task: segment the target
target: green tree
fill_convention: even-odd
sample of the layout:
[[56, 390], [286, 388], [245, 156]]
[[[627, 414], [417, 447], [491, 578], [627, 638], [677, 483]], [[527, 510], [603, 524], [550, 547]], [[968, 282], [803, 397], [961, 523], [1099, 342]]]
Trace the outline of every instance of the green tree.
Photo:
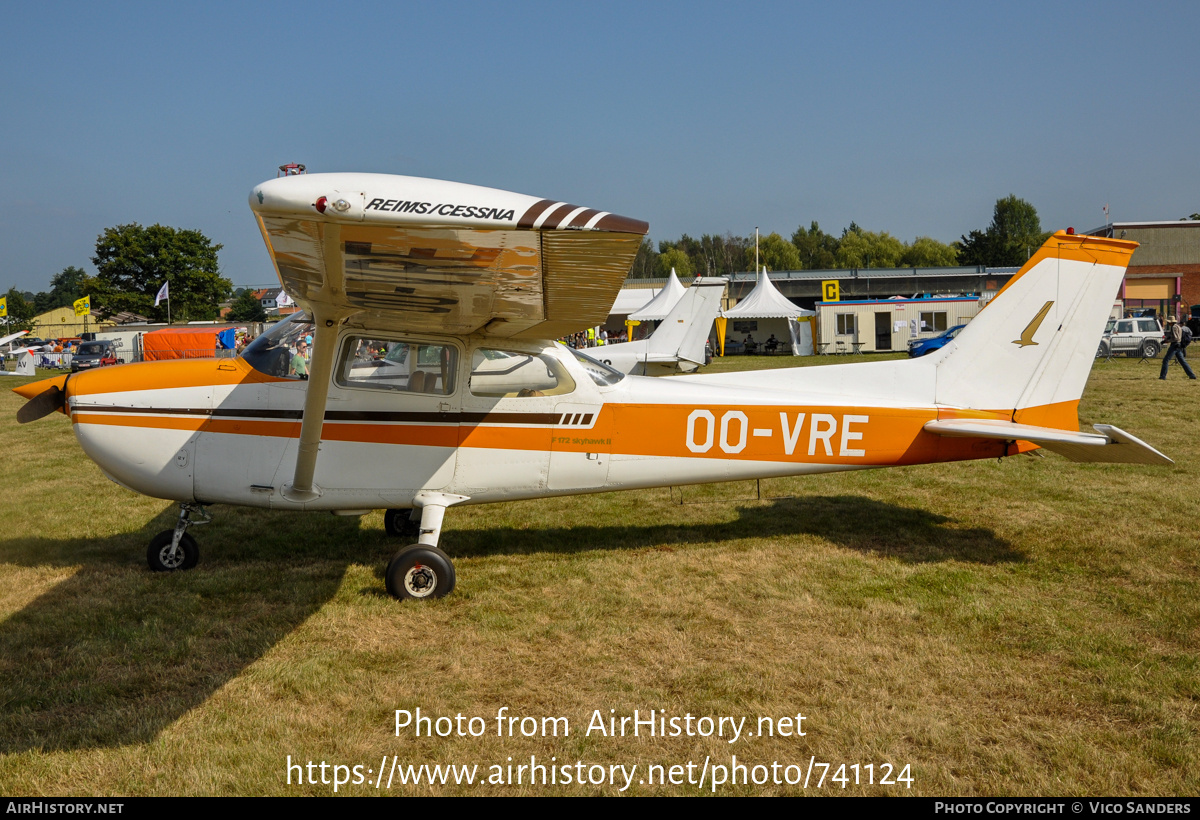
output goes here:
[[[758, 251], [758, 257], [760, 269], [763, 265], [770, 271], [797, 270], [801, 269], [802, 264], [799, 252], [795, 246], [775, 231], [765, 236], [760, 236]], [[745, 250], [745, 268], [753, 271], [755, 260], [755, 248], [752, 241]]]
[[86, 295], [85, 284], [88, 278], [87, 273], [83, 270], [74, 266], [69, 266], [51, 278], [51, 290], [37, 294], [34, 301], [34, 306], [38, 313], [46, 312], [55, 308], [67, 306]]
[[684, 279], [692, 277], [694, 269], [691, 257], [683, 250], [677, 247], [666, 245], [666, 243], [660, 243], [660, 251], [657, 262], [657, 276], [664, 278], [670, 275], [672, 268], [674, 268], [678, 277]]
[[905, 250], [904, 244], [898, 239], [885, 232], [877, 233], [863, 230], [854, 223], [845, 231], [839, 243], [836, 257], [838, 268], [881, 268], [898, 267]]
[[791, 237], [792, 244], [797, 248], [803, 269], [833, 269], [836, 265], [836, 256], [839, 242], [837, 238], [822, 231], [819, 227], [818, 222], [814, 220], [811, 224], [809, 230], [800, 225]]
[[642, 240], [628, 276], [630, 278], [652, 278], [656, 275], [657, 267], [657, 254], [654, 250], [654, 246], [651, 240], [647, 237]]
[[985, 231], [972, 231], [954, 244], [958, 253], [960, 264], [992, 266], [1022, 266], [1046, 240], [1050, 234], [1042, 231], [1040, 220], [1033, 205], [1011, 194], [1007, 197], [997, 200], [995, 204], [992, 222]]
[[907, 267], [949, 267], [957, 264], [957, 250], [952, 246], [938, 241], [929, 237], [917, 237], [914, 242], [907, 246], [901, 257], [901, 265]]
[[123, 311], [135, 312], [161, 321], [167, 319], [167, 303], [154, 307], [155, 295], [164, 283], [169, 283], [171, 317], [181, 321], [215, 319], [219, 314], [219, 303], [229, 297], [233, 287], [231, 281], [219, 275], [217, 255], [222, 246], [214, 244], [199, 231], [179, 229], [156, 224], [146, 229], [136, 223], [107, 229], [97, 240], [96, 255], [92, 260], [98, 272], [96, 276], [86, 280], [85, 286], [92, 298], [93, 307], [105, 315]]
[[259, 299], [255, 297], [255, 292], [250, 289], [242, 289], [233, 302], [228, 315], [229, 319], [240, 322], [266, 322], [267, 315]]
[[38, 313], [33, 303], [27, 300], [21, 292], [12, 286], [6, 293], [7, 316], [0, 320], [4, 323], [5, 335], [22, 330], [32, 330], [32, 325], [31, 319]]

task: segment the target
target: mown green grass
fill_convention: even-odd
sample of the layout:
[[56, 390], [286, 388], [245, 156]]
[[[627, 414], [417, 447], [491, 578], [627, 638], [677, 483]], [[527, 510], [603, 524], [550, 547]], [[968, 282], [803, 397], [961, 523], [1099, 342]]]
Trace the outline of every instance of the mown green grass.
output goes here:
[[[532, 755], [561, 762], [670, 764], [715, 760], [911, 764], [914, 787], [849, 787], [846, 793], [1125, 795], [1195, 794], [1200, 784], [1200, 575], [1196, 382], [1157, 380], [1157, 367], [1121, 360], [1096, 364], [1081, 409], [1083, 425], [1104, 421], [1131, 431], [1175, 459], [1174, 467], [1071, 464], [1053, 454], [966, 463], [457, 508], [448, 513], [442, 543], [455, 560], [459, 587], [443, 601], [400, 604], [385, 596], [381, 571], [397, 545], [384, 536], [379, 512], [358, 520], [216, 507], [214, 523], [194, 530], [204, 557], [194, 572], [162, 577], [144, 567], [145, 544], [174, 521], [174, 508], [111, 485], [83, 455], [62, 415], [16, 426], [17, 396], [0, 395], [5, 504], [0, 516], [0, 794], [327, 794], [329, 786], [286, 785], [285, 757], [376, 767], [385, 753], [415, 763], [518, 763]], [[592, 711], [743, 716], [805, 715], [805, 737], [722, 739], [583, 736]], [[568, 716], [572, 734], [565, 738], [395, 738], [392, 712], [420, 706], [424, 714], [492, 717], [502, 705], [515, 715]], [[394, 786], [392, 794], [613, 794], [612, 787]], [[718, 359], [712, 370], [794, 365], [796, 359]], [[697, 788], [634, 783], [633, 794], [689, 794]], [[721, 793], [791, 794], [799, 787], [738, 785]], [[373, 782], [340, 793], [374, 794]]]

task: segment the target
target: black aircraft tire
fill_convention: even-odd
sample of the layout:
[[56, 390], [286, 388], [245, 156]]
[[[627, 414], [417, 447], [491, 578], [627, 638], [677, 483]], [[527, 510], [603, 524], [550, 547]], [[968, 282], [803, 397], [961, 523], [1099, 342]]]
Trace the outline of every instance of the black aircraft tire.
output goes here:
[[419, 536], [420, 528], [419, 520], [414, 521], [410, 517], [410, 509], [387, 509], [384, 514], [384, 521], [385, 531], [389, 536], [414, 539]]
[[388, 565], [385, 576], [386, 587], [389, 594], [400, 600], [413, 599], [442, 598], [453, 590], [456, 580], [455, 572], [450, 558], [440, 549], [419, 544], [413, 544], [399, 551]]
[[197, 565], [199, 558], [199, 551], [197, 543], [191, 535], [184, 533], [181, 538], [176, 558], [172, 561], [168, 557], [174, 533], [173, 528], [161, 532], [152, 539], [147, 550], [147, 560], [151, 570], [157, 572], [169, 572], [190, 570]]

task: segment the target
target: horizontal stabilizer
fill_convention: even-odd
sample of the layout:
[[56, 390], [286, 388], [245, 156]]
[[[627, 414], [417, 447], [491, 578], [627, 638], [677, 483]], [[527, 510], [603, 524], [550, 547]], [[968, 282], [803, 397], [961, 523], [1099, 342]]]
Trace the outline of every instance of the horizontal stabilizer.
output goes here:
[[928, 422], [923, 426], [926, 431], [942, 436], [997, 439], [1011, 441], [1028, 441], [1077, 462], [1152, 464], [1156, 465], [1173, 464], [1172, 460], [1142, 441], [1120, 429], [1109, 425], [1094, 425], [1095, 434], [1021, 424], [1001, 420], [971, 419], [954, 419]]

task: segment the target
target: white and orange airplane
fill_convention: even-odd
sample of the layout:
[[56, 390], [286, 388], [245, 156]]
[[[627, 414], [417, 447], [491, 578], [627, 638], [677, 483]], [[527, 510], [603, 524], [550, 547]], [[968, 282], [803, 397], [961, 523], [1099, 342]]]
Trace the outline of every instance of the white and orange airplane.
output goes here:
[[[282, 177], [255, 186], [249, 200], [285, 290], [306, 310], [254, 340], [239, 359], [170, 361], [123, 365], [44, 380], [16, 389], [29, 400], [17, 414], [22, 423], [58, 410], [70, 416], [80, 446], [112, 480], [136, 492], [180, 502], [178, 524], [150, 541], [147, 560], [155, 571], [194, 567], [199, 549], [187, 530], [211, 503], [355, 514], [384, 508], [387, 532], [415, 538], [389, 562], [385, 586], [397, 598], [441, 597], [456, 584], [452, 561], [438, 546], [445, 509], [454, 505], [652, 487], [1000, 457], [1043, 447], [1077, 461], [1172, 463], [1156, 450], [1117, 428], [1096, 424], [1096, 433], [1079, 433], [1077, 406], [1134, 242], [1057, 232], [955, 340], [931, 356], [912, 360], [661, 378], [626, 375], [550, 340], [603, 321], [647, 231], [646, 223], [565, 203], [450, 182], [385, 175], [321, 174]], [[311, 360], [297, 354], [299, 340], [312, 336]]]

